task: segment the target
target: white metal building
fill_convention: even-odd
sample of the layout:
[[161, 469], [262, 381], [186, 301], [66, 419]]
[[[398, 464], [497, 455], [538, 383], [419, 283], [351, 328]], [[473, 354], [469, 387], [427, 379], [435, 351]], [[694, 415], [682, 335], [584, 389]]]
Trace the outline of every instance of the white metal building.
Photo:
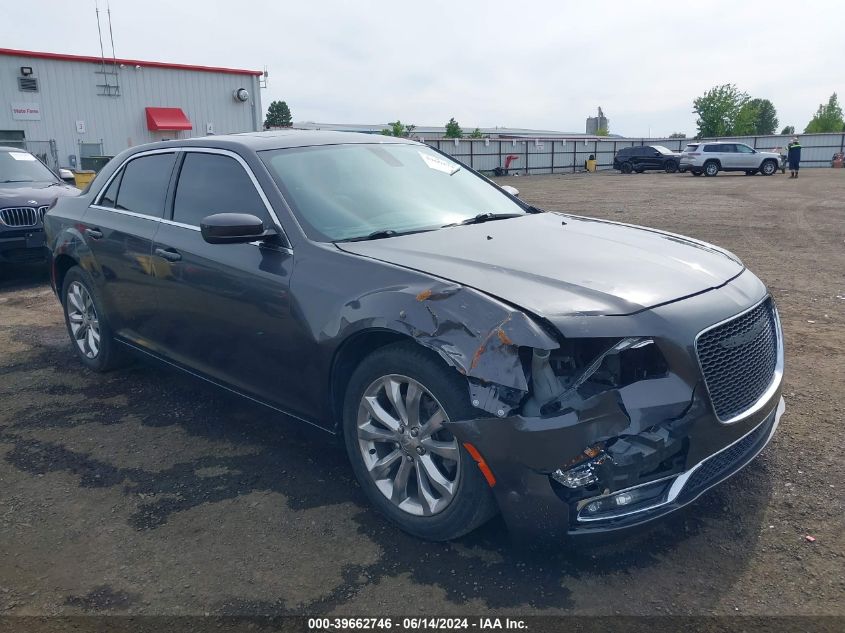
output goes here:
[[261, 71], [246, 70], [4, 49], [0, 48], [0, 144], [23, 147], [38, 155], [51, 167], [89, 168], [98, 165], [95, 156], [112, 156], [131, 146], [160, 140], [260, 130], [262, 122], [260, 95]]

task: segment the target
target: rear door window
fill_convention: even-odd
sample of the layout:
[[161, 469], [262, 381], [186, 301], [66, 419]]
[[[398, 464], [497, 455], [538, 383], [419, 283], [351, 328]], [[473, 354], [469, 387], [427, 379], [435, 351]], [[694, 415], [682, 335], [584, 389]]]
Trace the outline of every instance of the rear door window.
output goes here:
[[190, 152], [186, 155], [181, 169], [174, 202], [173, 221], [198, 227], [204, 217], [218, 213], [245, 213], [254, 215], [261, 219], [266, 227], [272, 226], [267, 210], [252, 181], [239, 162], [228, 156], [210, 153]]
[[123, 173], [122, 169], [112, 180], [108, 187], [99, 200], [99, 205], [104, 207], [113, 208], [117, 197], [120, 182]]
[[730, 146], [726, 145], [706, 145], [703, 150], [704, 152], [711, 153], [716, 153], [732, 151], [731, 149], [726, 149]]
[[115, 208], [158, 218], [163, 216], [168, 187], [175, 161], [175, 153], [163, 153], [144, 156], [133, 160], [124, 167], [123, 173], [119, 186]]

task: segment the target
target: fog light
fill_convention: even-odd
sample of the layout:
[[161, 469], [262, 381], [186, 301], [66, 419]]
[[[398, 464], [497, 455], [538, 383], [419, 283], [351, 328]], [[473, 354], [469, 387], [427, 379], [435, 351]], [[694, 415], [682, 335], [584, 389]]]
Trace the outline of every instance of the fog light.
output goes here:
[[667, 481], [663, 481], [594, 499], [585, 504], [581, 509], [578, 515], [578, 520], [593, 520], [611, 518], [620, 514], [649, 508], [660, 504], [669, 485]]

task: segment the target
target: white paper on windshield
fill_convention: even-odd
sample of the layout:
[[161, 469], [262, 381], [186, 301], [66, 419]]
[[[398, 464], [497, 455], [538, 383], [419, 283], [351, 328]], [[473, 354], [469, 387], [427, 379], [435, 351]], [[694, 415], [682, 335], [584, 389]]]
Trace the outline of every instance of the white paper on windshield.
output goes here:
[[455, 173], [460, 169], [459, 165], [432, 155], [421, 152], [418, 153], [429, 168], [451, 175]]
[[19, 152], [9, 152], [9, 154], [14, 160], [23, 161], [34, 161], [37, 159], [32, 155], [27, 153]]

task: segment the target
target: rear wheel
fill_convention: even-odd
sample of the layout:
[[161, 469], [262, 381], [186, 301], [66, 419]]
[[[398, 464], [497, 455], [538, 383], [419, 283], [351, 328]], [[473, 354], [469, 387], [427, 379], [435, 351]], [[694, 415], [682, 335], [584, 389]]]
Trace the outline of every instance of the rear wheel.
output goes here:
[[705, 176], [710, 177], [716, 176], [719, 171], [719, 164], [715, 161], [708, 161], [704, 166], [704, 172]]
[[626, 161], [626, 162], [622, 163], [621, 168], [621, 172], [625, 174], [629, 174], [633, 171], [632, 165], [631, 163]]
[[118, 344], [114, 342], [112, 331], [103, 310], [101, 301], [92, 278], [88, 273], [77, 265], [68, 270], [64, 278], [61, 296], [64, 309], [66, 325], [75, 353], [85, 366], [94, 371], [103, 372], [119, 367], [126, 359], [124, 351], [118, 348]]
[[770, 176], [774, 174], [777, 169], [777, 163], [773, 160], [766, 160], [762, 165], [760, 171], [765, 176]]
[[495, 514], [496, 506], [492, 493], [477, 465], [446, 426], [449, 421], [476, 417], [479, 413], [469, 404], [466, 381], [431, 353], [411, 342], [390, 345], [377, 350], [363, 361], [353, 374], [345, 397], [343, 422], [346, 448], [356, 477], [372, 504], [403, 530], [422, 538], [438, 541], [456, 538], [473, 530]]
[[678, 165], [675, 161], [669, 160], [671, 161], [667, 161], [665, 165], [665, 169], [666, 173], [674, 173], [679, 170], [678, 169]]

